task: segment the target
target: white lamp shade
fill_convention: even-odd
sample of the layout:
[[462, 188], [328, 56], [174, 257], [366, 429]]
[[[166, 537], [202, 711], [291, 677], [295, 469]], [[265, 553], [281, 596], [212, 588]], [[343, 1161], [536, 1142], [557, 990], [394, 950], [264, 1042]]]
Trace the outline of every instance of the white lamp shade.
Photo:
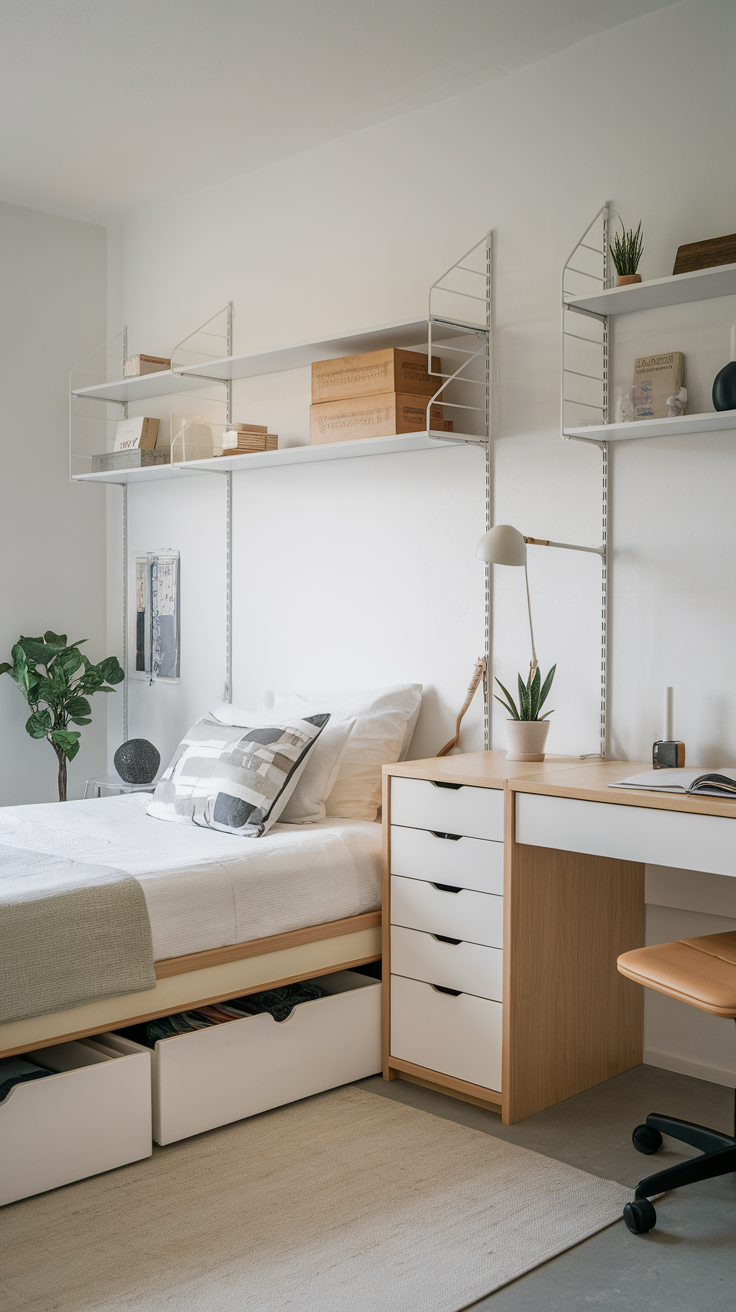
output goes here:
[[525, 566], [527, 557], [526, 546], [523, 535], [515, 528], [509, 525], [497, 525], [481, 537], [476, 550], [476, 556], [487, 563], [514, 566]]

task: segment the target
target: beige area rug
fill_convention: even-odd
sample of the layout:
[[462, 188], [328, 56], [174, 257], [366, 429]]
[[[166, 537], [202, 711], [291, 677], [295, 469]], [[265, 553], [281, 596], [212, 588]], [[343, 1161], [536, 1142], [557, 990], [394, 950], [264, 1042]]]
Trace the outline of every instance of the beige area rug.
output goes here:
[[0, 1306], [4, 1312], [122, 1312], [126, 1310], [189, 1312], [455, 1312], [618, 1219], [632, 1191], [481, 1132], [348, 1086], [156, 1151], [151, 1159], [0, 1209]]

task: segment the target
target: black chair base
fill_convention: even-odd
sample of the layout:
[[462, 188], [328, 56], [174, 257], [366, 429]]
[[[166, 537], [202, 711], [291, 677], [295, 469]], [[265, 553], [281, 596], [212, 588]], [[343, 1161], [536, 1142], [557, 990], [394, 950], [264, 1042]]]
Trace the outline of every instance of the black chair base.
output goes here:
[[654, 1154], [662, 1145], [662, 1133], [699, 1149], [702, 1155], [649, 1176], [640, 1181], [636, 1189], [634, 1201], [625, 1206], [623, 1216], [630, 1231], [635, 1234], [647, 1233], [656, 1223], [656, 1212], [648, 1197], [689, 1184], [736, 1172], [736, 1138], [697, 1124], [655, 1113], [648, 1115], [645, 1124], [636, 1127], [631, 1137], [636, 1149], [646, 1155]]

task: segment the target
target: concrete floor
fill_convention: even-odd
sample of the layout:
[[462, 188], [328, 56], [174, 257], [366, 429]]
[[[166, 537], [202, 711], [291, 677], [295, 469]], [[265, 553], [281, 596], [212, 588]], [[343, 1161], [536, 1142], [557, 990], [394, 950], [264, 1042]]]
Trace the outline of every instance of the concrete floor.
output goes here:
[[[671, 1192], [656, 1202], [657, 1227], [646, 1236], [632, 1236], [622, 1220], [472, 1306], [474, 1312], [570, 1312], [580, 1309], [644, 1309], [648, 1312], [733, 1312], [736, 1307], [736, 1176], [732, 1175]], [[664, 1112], [733, 1134], [733, 1092], [720, 1086], [643, 1065], [510, 1127], [503, 1126], [498, 1115], [398, 1079], [388, 1083], [375, 1076], [357, 1086], [493, 1135], [632, 1187], [645, 1176], [696, 1153], [669, 1138], [655, 1157], [645, 1158], [632, 1147], [630, 1131], [652, 1111]]]

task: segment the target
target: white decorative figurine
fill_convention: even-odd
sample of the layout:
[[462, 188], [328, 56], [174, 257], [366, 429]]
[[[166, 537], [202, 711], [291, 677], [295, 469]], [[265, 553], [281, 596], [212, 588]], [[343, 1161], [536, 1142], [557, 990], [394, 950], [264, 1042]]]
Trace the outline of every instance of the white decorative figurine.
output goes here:
[[666, 402], [668, 409], [667, 413], [669, 417], [678, 417], [684, 415], [687, 404], [687, 389], [682, 386], [677, 394], [667, 398]]

